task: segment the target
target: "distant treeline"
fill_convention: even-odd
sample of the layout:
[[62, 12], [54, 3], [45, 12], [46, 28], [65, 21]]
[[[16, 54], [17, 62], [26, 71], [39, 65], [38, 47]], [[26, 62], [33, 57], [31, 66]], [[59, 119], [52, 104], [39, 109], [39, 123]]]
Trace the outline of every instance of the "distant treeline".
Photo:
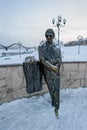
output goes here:
[[68, 42], [63, 45], [65, 46], [69, 46], [82, 45], [87, 45], [87, 39], [82, 39], [84, 40], [72, 41]]

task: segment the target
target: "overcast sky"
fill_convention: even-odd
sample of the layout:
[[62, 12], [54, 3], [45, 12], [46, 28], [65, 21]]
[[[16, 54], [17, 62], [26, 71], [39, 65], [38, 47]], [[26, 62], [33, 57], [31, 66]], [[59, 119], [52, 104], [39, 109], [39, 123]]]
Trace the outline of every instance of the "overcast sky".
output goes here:
[[47, 28], [53, 28], [56, 34], [56, 38], [57, 36], [57, 28], [52, 26], [52, 19], [55, 18], [57, 22], [57, 18], [59, 14], [60, 16], [61, 14], [62, 18], [66, 18], [66, 22], [67, 20], [65, 27], [62, 27], [60, 33], [60, 40], [64, 41], [65, 42], [73, 40], [76, 40], [78, 35], [82, 35], [84, 39], [85, 38], [87, 37], [87, 0], [44, 0], [0, 0], [0, 44], [9, 44], [14, 43], [19, 41], [28, 46], [37, 45], [38, 45], [41, 40], [44, 39], [45, 39], [44, 34]]

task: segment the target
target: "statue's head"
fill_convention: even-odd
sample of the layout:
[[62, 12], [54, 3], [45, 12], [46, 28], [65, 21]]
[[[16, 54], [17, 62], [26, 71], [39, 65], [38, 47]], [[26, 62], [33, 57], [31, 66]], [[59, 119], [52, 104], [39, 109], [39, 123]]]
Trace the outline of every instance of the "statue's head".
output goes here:
[[47, 29], [45, 33], [45, 37], [47, 38], [49, 36], [53, 38], [54, 40], [55, 34], [53, 29]]

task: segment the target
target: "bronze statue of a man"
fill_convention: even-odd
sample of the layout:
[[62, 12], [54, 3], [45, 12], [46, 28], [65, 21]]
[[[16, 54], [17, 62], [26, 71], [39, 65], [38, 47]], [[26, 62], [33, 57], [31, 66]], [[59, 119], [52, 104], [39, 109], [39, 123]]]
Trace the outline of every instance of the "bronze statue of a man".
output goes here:
[[57, 45], [53, 42], [54, 36], [55, 38], [55, 34], [53, 30], [54, 29], [47, 29], [45, 33], [46, 40], [47, 41], [38, 47], [39, 54], [39, 58], [41, 63], [41, 68], [44, 70], [42, 71], [46, 82], [49, 90], [52, 101], [52, 106], [56, 107], [55, 108], [54, 110], [57, 117], [58, 117], [59, 101], [60, 103], [59, 99], [60, 101], [60, 73], [61, 57], [61, 52], [59, 47], [57, 47]]

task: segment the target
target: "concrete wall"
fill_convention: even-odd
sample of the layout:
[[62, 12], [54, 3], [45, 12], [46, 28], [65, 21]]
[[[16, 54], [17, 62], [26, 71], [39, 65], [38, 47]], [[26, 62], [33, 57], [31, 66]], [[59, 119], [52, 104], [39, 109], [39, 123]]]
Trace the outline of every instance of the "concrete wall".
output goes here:
[[[24, 75], [22, 65], [11, 65], [9, 66], [0, 66], [0, 104], [4, 102], [13, 100], [18, 98], [31, 96], [37, 94], [42, 94], [48, 91], [47, 87], [43, 79], [43, 90], [37, 93], [29, 94], [27, 94], [26, 89], [26, 84]], [[71, 63], [65, 62], [67, 63], [62, 63], [60, 72], [61, 74], [60, 73], [61, 80], [60, 84], [61, 88], [65, 88], [69, 87], [69, 88], [73, 87], [71, 88], [82, 87], [87, 87], [87, 62], [69, 62]]]
[[71, 62], [73, 63], [65, 62], [67, 63], [63, 63], [61, 67], [61, 87], [64, 88], [68, 87], [72, 88], [81, 87], [87, 87], [87, 62]]

